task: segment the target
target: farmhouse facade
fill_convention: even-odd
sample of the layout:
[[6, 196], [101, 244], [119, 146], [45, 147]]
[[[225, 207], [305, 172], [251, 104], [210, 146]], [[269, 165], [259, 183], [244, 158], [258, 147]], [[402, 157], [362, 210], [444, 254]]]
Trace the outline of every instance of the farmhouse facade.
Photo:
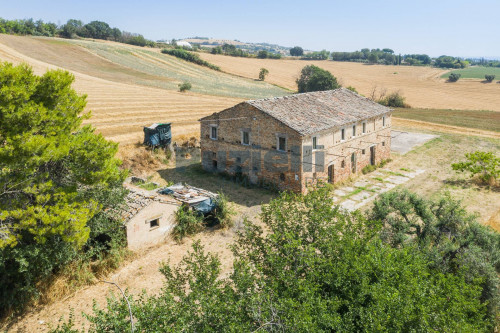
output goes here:
[[307, 187], [320, 181], [332, 183], [344, 180], [358, 173], [367, 165], [375, 165], [390, 157], [391, 135], [391, 116], [392, 110], [344, 88], [334, 90], [297, 94], [289, 96], [247, 101], [201, 119], [201, 141], [202, 165], [205, 170], [213, 172], [223, 172], [233, 175], [241, 175], [252, 183], [272, 184], [281, 190], [290, 190], [296, 192], [307, 192]]

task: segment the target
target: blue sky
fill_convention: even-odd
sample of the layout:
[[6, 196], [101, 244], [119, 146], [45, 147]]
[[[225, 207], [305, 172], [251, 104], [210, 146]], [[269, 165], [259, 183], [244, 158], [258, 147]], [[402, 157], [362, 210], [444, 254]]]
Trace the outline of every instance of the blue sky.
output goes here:
[[8, 19], [35, 18], [62, 24], [71, 18], [80, 19], [86, 23], [92, 20], [102, 20], [122, 30], [139, 33], [152, 40], [200, 36], [255, 42], [266, 42], [289, 46], [299, 45], [307, 49], [335, 51], [352, 51], [364, 48], [392, 48], [398, 53], [426, 53], [432, 56], [442, 55], [500, 57], [500, 0], [464, 1], [437, 0], [397, 1], [389, 0], [299, 1], [245, 0], [221, 1], [181, 0], [177, 1], [127, 0], [87, 0], [83, 1], [61, 0], [0, 0], [0, 17]]

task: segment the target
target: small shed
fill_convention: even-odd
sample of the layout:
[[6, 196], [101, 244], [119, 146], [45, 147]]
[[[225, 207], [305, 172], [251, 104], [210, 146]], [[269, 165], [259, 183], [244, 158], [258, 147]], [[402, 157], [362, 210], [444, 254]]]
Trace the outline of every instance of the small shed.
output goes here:
[[144, 144], [153, 147], [166, 147], [170, 146], [172, 137], [171, 130], [171, 123], [155, 123], [148, 127], [144, 127]]

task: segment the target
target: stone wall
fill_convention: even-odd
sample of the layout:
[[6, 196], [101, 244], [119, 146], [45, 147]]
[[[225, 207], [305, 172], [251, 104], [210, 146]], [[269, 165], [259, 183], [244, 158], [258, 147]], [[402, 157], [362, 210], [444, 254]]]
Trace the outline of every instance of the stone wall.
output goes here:
[[[257, 109], [247, 104], [239, 104], [234, 107], [205, 118], [201, 122], [200, 142], [202, 158], [202, 165], [205, 170], [212, 172], [225, 172], [232, 175], [240, 173], [247, 176], [251, 183], [272, 183], [282, 190], [301, 191], [301, 181], [300, 177], [301, 171], [301, 137], [293, 130]], [[277, 151], [278, 135], [286, 137], [286, 151]], [[242, 131], [248, 131], [250, 135], [248, 146], [242, 143]], [[211, 139], [211, 126], [216, 126], [218, 134], [217, 140]]]
[[[390, 135], [391, 117], [389, 113], [385, 117], [385, 127], [383, 123], [383, 117], [371, 118], [361, 122], [348, 124], [344, 127], [323, 131], [311, 136], [303, 137], [285, 125], [250, 105], [242, 103], [203, 119], [200, 124], [202, 164], [203, 168], [210, 172], [224, 172], [232, 175], [239, 174], [246, 175], [251, 183], [274, 184], [279, 190], [291, 190], [297, 192], [306, 192], [308, 184], [312, 184], [318, 181], [329, 181], [328, 168], [331, 164], [334, 174], [333, 181], [338, 182], [360, 173], [363, 167], [371, 163], [371, 149], [375, 150], [374, 165], [390, 157], [391, 139]], [[286, 152], [276, 150], [278, 143], [277, 135], [286, 137]], [[242, 144], [242, 131], [249, 131], [250, 141], [248, 145]], [[211, 126], [217, 127], [217, 140], [211, 139]], [[354, 152], [356, 168], [352, 171], [351, 156]], [[312, 137], [316, 137], [317, 149], [312, 149]], [[356, 125], [356, 135], [353, 136], [353, 125]], [[344, 140], [340, 137], [344, 128]]]
[[[383, 126], [383, 121], [382, 117], [372, 118], [361, 122], [348, 124], [346, 126], [323, 132], [304, 138], [303, 144], [304, 160], [314, 162], [312, 167], [306, 168], [306, 164], [304, 164], [303, 180], [302, 187], [304, 190], [309, 185], [320, 181], [333, 183], [345, 180], [360, 174], [363, 168], [370, 164], [377, 164], [386, 159], [390, 159], [391, 135], [391, 114], [385, 115], [385, 126]], [[313, 141], [313, 137], [316, 137], [318, 149], [312, 149]], [[371, 160], [371, 149], [374, 149], [374, 161]], [[353, 170], [352, 157], [354, 153], [355, 168]], [[356, 135], [353, 135], [353, 126], [356, 125]], [[333, 170], [333, 181], [331, 181], [331, 175], [328, 174]], [[342, 129], [344, 129], [344, 140], [342, 140]], [[365, 123], [364, 132], [363, 131], [363, 123]], [[329, 167], [333, 169], [330, 172]]]

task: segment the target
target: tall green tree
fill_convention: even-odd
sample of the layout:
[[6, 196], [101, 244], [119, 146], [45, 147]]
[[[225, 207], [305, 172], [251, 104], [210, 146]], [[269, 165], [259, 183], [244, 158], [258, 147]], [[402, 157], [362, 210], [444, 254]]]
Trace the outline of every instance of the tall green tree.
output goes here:
[[316, 91], [320, 91], [336, 89], [341, 87], [337, 80], [329, 71], [325, 70], [313, 65], [308, 65], [303, 68], [301, 72], [301, 76], [297, 79], [298, 91], [300, 93]]
[[[330, 193], [323, 189], [303, 195], [285, 193], [263, 208], [262, 219], [264, 227], [247, 223], [233, 248], [235, 260], [232, 273], [226, 278], [221, 277], [221, 264], [216, 256], [205, 253], [199, 243], [195, 243], [193, 249], [177, 267], [164, 266], [160, 269], [166, 281], [159, 295], [136, 298], [131, 297], [135, 329], [141, 332], [257, 332], [432, 332], [486, 332], [492, 328], [485, 322], [486, 306], [479, 300], [480, 292], [477, 282], [468, 284], [463, 277], [433, 269], [417, 247], [396, 248], [382, 242], [378, 236], [382, 222], [366, 220], [360, 213], [346, 214], [335, 208]], [[89, 332], [120, 332], [129, 330], [128, 307], [123, 299], [110, 298], [106, 309], [94, 308], [94, 313], [88, 317], [91, 323]], [[66, 326], [57, 331], [66, 332], [71, 328]]]
[[290, 52], [289, 50], [291, 56], [302, 56], [304, 53], [302, 47], [296, 46], [292, 48], [291, 47]]
[[107, 141], [90, 126], [82, 126], [82, 120], [90, 115], [82, 113], [86, 104], [86, 95], [80, 96], [70, 87], [75, 78], [69, 72], [58, 70], [49, 71], [37, 77], [27, 65], [14, 66], [5, 62], [0, 67], [0, 287], [0, 312], [20, 299], [34, 292], [36, 282], [52, 273], [55, 268], [67, 261], [69, 256], [88, 241], [90, 229], [87, 224], [102, 208], [102, 200], [95, 195], [105, 193], [115, 188], [120, 188], [125, 175], [119, 168], [120, 161], [114, 158], [118, 145]]

